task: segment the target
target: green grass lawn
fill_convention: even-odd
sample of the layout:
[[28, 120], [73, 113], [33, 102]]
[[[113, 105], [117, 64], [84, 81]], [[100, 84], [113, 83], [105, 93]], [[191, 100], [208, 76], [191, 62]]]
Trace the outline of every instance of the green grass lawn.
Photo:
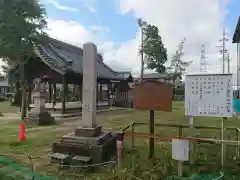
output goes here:
[[0, 102], [0, 112], [3, 113], [16, 113], [20, 111], [20, 108], [15, 106], [11, 106], [11, 103], [9, 102], [3, 101], [5, 102]]
[[[68, 178], [73, 180], [82, 179], [97, 180], [104, 179], [115, 180], [119, 179], [128, 180], [139, 178], [140, 180], [153, 179], [163, 179], [167, 176], [176, 174], [176, 163], [171, 158], [171, 147], [169, 143], [156, 142], [155, 151], [155, 158], [148, 160], [148, 139], [144, 138], [136, 138], [135, 144], [137, 150], [130, 150], [130, 138], [125, 138], [125, 150], [121, 169], [114, 171], [113, 169], [101, 167], [93, 173], [89, 173], [82, 169], [69, 169], [59, 171], [58, 166], [49, 164], [48, 154], [51, 150], [51, 144], [55, 141], [59, 140], [61, 136], [73, 131], [80, 124], [80, 120], [66, 122], [66, 121], [54, 126], [42, 127], [32, 127], [27, 129], [27, 141], [22, 143], [18, 142], [19, 128], [19, 120], [0, 120], [0, 141], [1, 143], [0, 154], [8, 156], [15, 159], [24, 164], [29, 164], [28, 156], [30, 152], [34, 159], [34, 165], [35, 171], [41, 172], [50, 175], [58, 176], [64, 179]], [[103, 125], [106, 130], [116, 131], [133, 122], [148, 122], [149, 116], [149, 111], [126, 110], [103, 113], [97, 115], [98, 122]], [[195, 162], [202, 162], [206, 166], [219, 167], [220, 163], [220, 145], [197, 144], [196, 151]], [[173, 112], [169, 113], [155, 112], [155, 123], [184, 124], [188, 124], [188, 120], [184, 115], [184, 102], [173, 102]], [[199, 136], [206, 138], [220, 138], [220, 130], [197, 130], [193, 132], [188, 129], [184, 129], [184, 135]], [[221, 119], [217, 118], [195, 118], [195, 125], [214, 126], [221, 126]], [[154, 132], [159, 136], [174, 136], [178, 134], [175, 128], [157, 127]], [[235, 156], [235, 148], [228, 147], [228, 160], [226, 166], [237, 168], [236, 162], [230, 157]], [[235, 117], [228, 119], [225, 123], [227, 127], [240, 127], [240, 121]], [[183, 171], [187, 174], [191, 174], [199, 170], [199, 166], [186, 166]], [[137, 132], [148, 132], [148, 126], [140, 126], [135, 128]], [[229, 131], [228, 136], [232, 139], [236, 138], [235, 133]], [[7, 111], [5, 106], [0, 105], [0, 111]], [[13, 109], [8, 111], [14, 112]]]

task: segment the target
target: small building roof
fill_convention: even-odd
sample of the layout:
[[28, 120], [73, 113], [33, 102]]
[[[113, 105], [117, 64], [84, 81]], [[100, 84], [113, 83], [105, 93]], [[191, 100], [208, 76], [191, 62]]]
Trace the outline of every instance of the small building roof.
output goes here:
[[[82, 74], [83, 72], [83, 49], [78, 47], [58, 40], [50, 37], [46, 37], [42, 43], [34, 46], [34, 52], [36, 55], [38, 57], [49, 67], [55, 71], [61, 74], [63, 74], [69, 71], [70, 71], [76, 74]], [[98, 54], [96, 62], [97, 77], [100, 79], [119, 80], [123, 80], [125, 79], [121, 76], [120, 76], [113, 70], [107, 65], [103, 62], [102, 55]], [[14, 71], [16, 70], [17, 66], [12, 70]]]
[[124, 77], [126, 79], [132, 76], [131, 72], [127, 71], [119, 71], [116, 73], [120, 76]]
[[239, 15], [238, 20], [234, 33], [232, 40], [233, 43], [239, 43], [240, 41], [240, 17]]
[[[172, 73], [147, 73], [149, 74], [144, 74], [143, 77], [143, 79], [171, 79], [169, 78], [173, 77], [174, 74]], [[176, 74], [180, 76], [180, 72], [179, 74]]]

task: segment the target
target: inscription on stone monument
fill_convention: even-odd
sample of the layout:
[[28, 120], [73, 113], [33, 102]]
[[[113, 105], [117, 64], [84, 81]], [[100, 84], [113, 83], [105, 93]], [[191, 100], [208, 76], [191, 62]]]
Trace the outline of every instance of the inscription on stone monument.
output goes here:
[[88, 43], [83, 45], [83, 92], [82, 97], [83, 101], [82, 108], [82, 126], [85, 127], [91, 128], [96, 126], [96, 92], [97, 78], [96, 65], [97, 49], [96, 45], [95, 45], [91, 43]]

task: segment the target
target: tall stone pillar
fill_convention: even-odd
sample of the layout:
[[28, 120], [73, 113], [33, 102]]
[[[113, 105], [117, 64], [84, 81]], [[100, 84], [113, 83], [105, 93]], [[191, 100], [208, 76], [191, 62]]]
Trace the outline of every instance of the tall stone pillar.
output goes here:
[[102, 131], [102, 127], [97, 125], [96, 120], [96, 101], [97, 77], [96, 68], [97, 48], [94, 44], [88, 43], [83, 45], [83, 77], [82, 108], [82, 114], [81, 127], [76, 128], [74, 132], [66, 135], [61, 138], [61, 142], [53, 144], [53, 153], [52, 158], [55, 159], [59, 157], [59, 153], [67, 155], [64, 157], [69, 157], [69, 153], [75, 156], [71, 159], [70, 163], [78, 161], [84, 161], [84, 163], [99, 163], [104, 161], [112, 155], [116, 155], [116, 137], [117, 137], [115, 133], [105, 132]]
[[97, 49], [96, 45], [95, 45], [91, 43], [88, 43], [83, 45], [83, 83], [82, 104], [82, 126], [85, 127], [95, 127], [96, 125], [96, 98], [97, 80], [96, 65]]

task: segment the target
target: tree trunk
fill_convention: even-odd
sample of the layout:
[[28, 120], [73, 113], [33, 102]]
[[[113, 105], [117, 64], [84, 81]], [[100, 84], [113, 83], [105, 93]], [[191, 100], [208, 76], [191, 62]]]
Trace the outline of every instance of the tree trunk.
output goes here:
[[143, 80], [144, 68], [144, 60], [143, 45], [143, 30], [141, 27], [141, 70], [140, 79], [140, 83], [143, 84]]
[[18, 79], [15, 84], [15, 90], [14, 101], [12, 103], [13, 106], [20, 106], [21, 104], [21, 93], [20, 86], [20, 82]]
[[21, 108], [21, 120], [24, 121], [25, 121], [26, 113], [26, 96], [27, 98], [26, 93], [26, 85], [25, 76], [24, 61], [21, 61], [20, 64], [20, 79], [22, 91], [22, 95]]
[[172, 99], [175, 100], [175, 96], [176, 92], [175, 87], [176, 87], [175, 82], [176, 84], [176, 76], [174, 72], [173, 81], [173, 94]]

